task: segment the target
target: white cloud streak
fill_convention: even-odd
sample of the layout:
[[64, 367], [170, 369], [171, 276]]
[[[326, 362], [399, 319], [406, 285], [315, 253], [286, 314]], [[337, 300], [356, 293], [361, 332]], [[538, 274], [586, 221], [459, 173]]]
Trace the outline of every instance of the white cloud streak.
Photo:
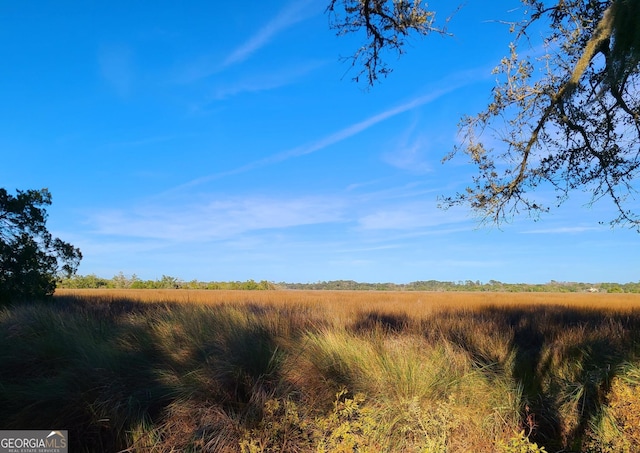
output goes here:
[[555, 227], [551, 228], [530, 230], [521, 232], [524, 234], [574, 234], [586, 232], [591, 231], [596, 231], [602, 229], [595, 227], [578, 226], [574, 227]]
[[183, 84], [189, 84], [209, 77], [247, 60], [258, 51], [269, 44], [279, 34], [298, 23], [303, 21], [322, 11], [321, 3], [311, 0], [292, 0], [259, 30], [255, 32], [244, 42], [231, 51], [222, 61], [210, 55], [203, 56], [180, 70], [174, 78], [174, 83]]
[[198, 178], [174, 188], [168, 192], [189, 188], [228, 176], [238, 174], [316, 152], [324, 149], [356, 135], [386, 120], [428, 104], [451, 92], [478, 79], [466, 73], [464, 77], [452, 77], [437, 84], [440, 88], [432, 90], [427, 94], [417, 97], [403, 104], [394, 107], [337, 131], [313, 142], [251, 162], [235, 169]]
[[466, 220], [462, 217], [450, 212], [444, 212], [436, 207], [434, 203], [422, 202], [411, 202], [376, 210], [361, 217], [358, 222], [360, 228], [364, 230], [418, 230], [430, 227], [440, 227], [449, 224], [457, 223]]
[[112, 210], [94, 214], [89, 221], [96, 234], [113, 236], [168, 240], [178, 242], [216, 240], [227, 239], [247, 232], [266, 229], [283, 228], [340, 221], [342, 217], [342, 206], [340, 202], [329, 198], [313, 197], [290, 198], [282, 200], [256, 197], [243, 199], [237, 198], [198, 204], [171, 206], [151, 204], [129, 210]]
[[312, 61], [304, 64], [271, 73], [263, 73], [238, 80], [235, 80], [231, 83], [227, 85], [222, 85], [216, 88], [213, 95], [213, 100], [222, 100], [243, 93], [251, 93], [269, 90], [281, 87], [292, 83], [323, 65], [323, 62]]
[[315, 14], [320, 10], [314, 6], [315, 2], [309, 0], [303, 1], [297, 0], [293, 0], [271, 20], [246, 41], [234, 50], [231, 53], [222, 63], [223, 68], [245, 61], [258, 50], [266, 45], [279, 33], [295, 24], [304, 20]]

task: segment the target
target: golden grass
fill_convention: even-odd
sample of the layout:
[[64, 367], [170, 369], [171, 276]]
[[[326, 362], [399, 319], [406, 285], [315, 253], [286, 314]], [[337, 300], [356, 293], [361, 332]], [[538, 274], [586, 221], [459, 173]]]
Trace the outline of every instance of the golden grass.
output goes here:
[[640, 294], [622, 293], [545, 293], [473, 292], [359, 291], [276, 290], [268, 291], [221, 290], [182, 290], [118, 289], [56, 289], [55, 296], [74, 296], [107, 300], [114, 299], [124, 299], [157, 303], [234, 304], [268, 304], [279, 308], [287, 306], [321, 308], [330, 314], [338, 314], [349, 317], [362, 311], [380, 311], [393, 313], [404, 312], [418, 317], [432, 315], [434, 311], [447, 310], [475, 310], [490, 306], [514, 308], [520, 306], [546, 306], [551, 305], [579, 309], [587, 309], [624, 311], [640, 309]]
[[640, 437], [640, 427], [636, 427], [640, 398], [630, 398], [640, 387], [640, 294], [393, 292], [278, 290], [274, 291], [58, 289], [52, 304], [24, 306], [0, 311], [0, 399], [8, 401], [0, 411], [0, 423], [12, 427], [64, 419], [79, 440], [103, 450], [126, 447], [131, 451], [439, 451], [462, 452], [537, 451], [529, 440], [543, 443], [549, 451], [615, 451], [618, 445], [631, 445]]

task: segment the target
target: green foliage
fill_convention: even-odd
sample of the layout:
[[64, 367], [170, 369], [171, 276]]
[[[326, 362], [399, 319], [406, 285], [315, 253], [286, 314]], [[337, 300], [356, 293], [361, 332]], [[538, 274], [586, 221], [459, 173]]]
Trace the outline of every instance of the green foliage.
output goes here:
[[283, 400], [271, 399], [265, 403], [261, 420], [256, 427], [245, 431], [239, 443], [241, 453], [264, 453], [288, 451], [291, 446], [310, 449], [312, 445], [313, 427], [312, 423], [304, 417], [300, 417], [298, 406], [290, 399]]
[[421, 291], [502, 292], [560, 292], [565, 293], [584, 292], [631, 293], [640, 293], [640, 282], [618, 283], [589, 283], [552, 281], [542, 284], [518, 283], [514, 284], [491, 280], [485, 283], [470, 280], [453, 282], [432, 280], [411, 282], [406, 284], [388, 283], [368, 283], [349, 280], [321, 281], [314, 283], [274, 283], [264, 280], [258, 282], [253, 280], [224, 282], [220, 281], [202, 282], [197, 280], [185, 281], [175, 277], [164, 275], [159, 280], [142, 280], [135, 274], [129, 277], [120, 272], [109, 280], [92, 274], [84, 276], [76, 275], [58, 280], [57, 288], [82, 289], [118, 288], [123, 289], [180, 289], [233, 290], [274, 290], [278, 289], [321, 290], [376, 291]]
[[50, 234], [46, 227], [47, 214], [45, 206], [51, 205], [51, 195], [47, 189], [22, 191], [18, 190], [15, 196], [8, 193], [5, 188], [0, 188], [0, 304], [18, 301], [38, 299], [53, 294], [58, 279], [63, 276], [70, 276], [74, 274], [82, 257], [80, 250]]
[[365, 397], [362, 393], [349, 398], [347, 390], [343, 388], [336, 393], [331, 412], [313, 417], [309, 414], [301, 415], [299, 405], [290, 399], [270, 399], [265, 404], [261, 420], [256, 427], [245, 431], [240, 442], [241, 453], [272, 453], [286, 451], [346, 452], [380, 452], [380, 445], [375, 442], [376, 431], [379, 427], [372, 408], [364, 406]]
[[333, 405], [333, 411], [327, 416], [315, 422], [322, 435], [317, 447], [318, 452], [351, 452], [355, 451], [368, 452], [380, 451], [380, 445], [376, 443], [376, 430], [380, 427], [374, 416], [374, 412], [371, 408], [364, 406], [366, 398], [363, 394], [357, 394], [349, 399], [347, 389], [343, 387], [336, 395]]
[[80, 289], [98, 289], [102, 288], [113, 289], [197, 289], [220, 290], [271, 290], [278, 289], [276, 285], [265, 280], [258, 282], [251, 279], [243, 282], [238, 281], [228, 282], [202, 282], [195, 280], [187, 282], [175, 277], [164, 275], [159, 279], [155, 280], [142, 280], [134, 273], [130, 278], [120, 272], [110, 279], [101, 278], [93, 274], [84, 276], [80, 275], [75, 275], [59, 280], [57, 284], [57, 288]]
[[524, 430], [517, 435], [513, 437], [506, 442], [501, 441], [497, 445], [501, 453], [547, 453], [547, 451], [544, 447], [540, 447], [535, 443], [531, 442], [525, 434]]
[[367, 291], [454, 291], [489, 292], [493, 291], [508, 292], [591, 292], [640, 293], [640, 282], [620, 283], [601, 283], [559, 282], [553, 280], [547, 283], [540, 284], [517, 283], [513, 284], [492, 280], [485, 283], [470, 280], [453, 282], [432, 280], [411, 282], [406, 284], [388, 283], [370, 283], [347, 280], [339, 280], [335, 281], [321, 281], [314, 283], [279, 283], [278, 286], [289, 289], [312, 290], [344, 290]]

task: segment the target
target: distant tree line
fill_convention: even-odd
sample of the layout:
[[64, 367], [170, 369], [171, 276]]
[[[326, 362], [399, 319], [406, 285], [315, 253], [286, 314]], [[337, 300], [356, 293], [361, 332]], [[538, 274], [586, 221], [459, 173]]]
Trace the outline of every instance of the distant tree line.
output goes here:
[[439, 291], [508, 292], [595, 292], [618, 293], [640, 293], [640, 282], [630, 283], [591, 283], [550, 281], [542, 284], [516, 283], [504, 283], [494, 279], [484, 283], [478, 280], [452, 281], [439, 281], [435, 280], [417, 281], [404, 284], [392, 283], [370, 283], [347, 280], [320, 281], [313, 283], [275, 283], [264, 280], [257, 282], [253, 280], [224, 282], [218, 281], [202, 282], [197, 280], [185, 281], [175, 277], [164, 275], [158, 280], [142, 280], [134, 274], [129, 277], [120, 272], [110, 279], [102, 278], [95, 275], [76, 275], [59, 281], [58, 288], [81, 289], [185, 289], [218, 290], [274, 290], [278, 289], [301, 290], [340, 290], [363, 291]]
[[278, 287], [289, 289], [314, 290], [353, 290], [376, 291], [439, 291], [516, 292], [597, 292], [620, 293], [640, 293], [640, 282], [623, 284], [617, 283], [596, 283], [563, 282], [553, 281], [542, 284], [515, 283], [504, 283], [494, 280], [483, 283], [477, 280], [455, 281], [439, 281], [435, 280], [419, 281], [404, 284], [388, 283], [363, 283], [350, 280], [337, 280], [333, 281], [322, 281], [314, 283], [278, 283]]
[[121, 272], [109, 279], [99, 277], [94, 274], [86, 275], [75, 275], [71, 277], [60, 280], [58, 284], [57, 288], [80, 289], [191, 289], [216, 290], [270, 290], [277, 289], [276, 285], [270, 282], [264, 280], [257, 282], [251, 279], [246, 281], [241, 281], [219, 282], [214, 281], [208, 282], [202, 282], [197, 280], [185, 281], [175, 277], [164, 275], [159, 279], [153, 280], [145, 280], [141, 279], [135, 274], [128, 277]]

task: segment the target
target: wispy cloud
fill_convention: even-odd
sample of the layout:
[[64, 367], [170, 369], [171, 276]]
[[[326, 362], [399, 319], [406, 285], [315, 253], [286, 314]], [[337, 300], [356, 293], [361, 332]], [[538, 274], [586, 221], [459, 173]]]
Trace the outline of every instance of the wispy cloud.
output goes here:
[[143, 146], [149, 145], [153, 145], [170, 141], [182, 138], [185, 136], [173, 135], [157, 135], [159, 136], [154, 136], [136, 139], [127, 140], [111, 142], [105, 144], [102, 146], [109, 148], [123, 148]]
[[354, 191], [366, 187], [374, 186], [380, 184], [378, 183], [384, 182], [386, 178], [379, 178], [377, 179], [368, 181], [360, 182], [353, 183], [348, 185], [345, 189], [348, 192]]
[[388, 207], [379, 209], [360, 218], [358, 222], [359, 227], [364, 230], [418, 230], [426, 228], [453, 224], [465, 220], [463, 217], [446, 212], [444, 212], [436, 207], [434, 203], [419, 201], [417, 202], [411, 202], [400, 205], [392, 205]]
[[394, 107], [328, 135], [313, 142], [254, 161], [235, 169], [198, 178], [174, 188], [173, 190], [181, 190], [202, 184], [228, 176], [238, 174], [316, 152], [354, 136], [386, 120], [425, 105], [475, 80], [454, 78], [443, 81], [436, 86], [440, 88], [434, 89], [427, 94], [419, 96], [403, 104]]
[[213, 75], [245, 61], [276, 38], [281, 33], [298, 23], [322, 12], [322, 6], [319, 2], [312, 0], [292, 0], [264, 25], [250, 36], [247, 40], [230, 51], [222, 60], [209, 55], [203, 56], [181, 70], [173, 80], [178, 83], [190, 83], [207, 78]]
[[371, 202], [378, 203], [382, 201], [391, 201], [397, 204], [399, 200], [404, 199], [419, 198], [423, 199], [427, 195], [439, 194], [441, 189], [430, 186], [428, 181], [423, 180], [419, 181], [415, 181], [400, 185], [401, 186], [390, 186], [376, 190], [361, 193], [358, 197], [359, 203], [364, 203]]
[[318, 2], [311, 0], [293, 0], [288, 4], [273, 18], [246, 41], [231, 52], [223, 62], [221, 67], [224, 68], [239, 63], [247, 59], [254, 53], [266, 45], [279, 33], [295, 24], [316, 14], [322, 10], [318, 6]]
[[581, 233], [589, 231], [596, 231], [602, 228], [595, 227], [579, 226], [573, 227], [557, 227], [541, 229], [528, 230], [521, 233], [526, 234], [574, 234]]
[[131, 92], [133, 81], [133, 55], [132, 51], [128, 46], [122, 45], [109, 45], [101, 48], [98, 53], [98, 63], [101, 76], [116, 93], [119, 97], [127, 97]]
[[131, 237], [177, 241], [201, 241], [227, 239], [251, 231], [278, 228], [286, 228], [298, 226], [341, 221], [343, 207], [339, 200], [319, 197], [306, 197], [283, 199], [257, 197], [249, 198], [233, 198], [196, 204], [180, 204], [173, 206], [150, 204], [127, 210], [114, 210], [98, 212], [92, 215], [89, 222], [95, 234], [124, 237]]
[[432, 171], [432, 166], [424, 159], [424, 151], [426, 147], [426, 141], [424, 138], [420, 138], [408, 143], [392, 152], [383, 154], [383, 160], [387, 163], [399, 169], [415, 174], [424, 174]]
[[400, 137], [396, 141], [391, 150], [386, 152], [382, 156], [382, 160], [392, 166], [405, 171], [415, 174], [424, 174], [432, 171], [431, 165], [427, 160], [425, 154], [430, 142], [424, 135], [414, 133], [418, 123], [414, 121]]
[[236, 80], [227, 84], [222, 84], [214, 89], [213, 96], [213, 100], [221, 100], [243, 93], [253, 93], [270, 90], [291, 84], [297, 80], [325, 64], [324, 62], [314, 61], [305, 63], [292, 67], [288, 67], [269, 73], [252, 74], [251, 76]]

